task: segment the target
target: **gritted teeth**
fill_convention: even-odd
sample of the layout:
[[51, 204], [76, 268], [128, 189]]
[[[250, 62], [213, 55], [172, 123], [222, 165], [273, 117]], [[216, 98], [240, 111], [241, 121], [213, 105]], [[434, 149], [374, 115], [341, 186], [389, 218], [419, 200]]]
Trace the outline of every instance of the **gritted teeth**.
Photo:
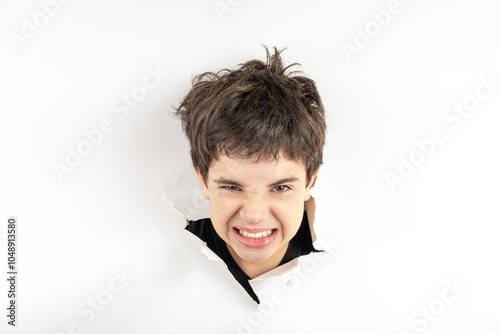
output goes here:
[[257, 239], [261, 238], [266, 237], [272, 234], [273, 229], [270, 229], [270, 230], [253, 233], [248, 232], [243, 230], [238, 230], [239, 234], [245, 237], [250, 238]]

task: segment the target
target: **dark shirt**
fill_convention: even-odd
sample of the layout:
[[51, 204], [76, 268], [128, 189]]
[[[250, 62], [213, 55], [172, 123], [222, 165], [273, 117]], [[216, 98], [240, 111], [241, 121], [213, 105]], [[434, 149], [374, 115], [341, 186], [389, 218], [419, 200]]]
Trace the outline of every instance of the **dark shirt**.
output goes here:
[[[197, 236], [203, 241], [207, 243], [207, 246], [223, 260], [234, 277], [243, 287], [256, 303], [260, 303], [259, 299], [253, 290], [249, 282], [250, 278], [238, 265], [233, 258], [230, 253], [225, 242], [217, 234], [209, 217], [198, 220], [189, 222], [185, 229]], [[308, 221], [306, 211], [304, 211], [302, 222], [296, 234], [290, 241], [285, 254], [278, 266], [282, 265], [302, 255], [306, 255], [312, 252], [318, 252], [313, 245]]]

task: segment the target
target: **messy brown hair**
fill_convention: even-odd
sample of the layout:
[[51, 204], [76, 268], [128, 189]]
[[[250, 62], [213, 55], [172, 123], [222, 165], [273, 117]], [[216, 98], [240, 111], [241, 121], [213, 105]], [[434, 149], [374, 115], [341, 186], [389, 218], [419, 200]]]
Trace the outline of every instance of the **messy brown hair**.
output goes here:
[[275, 46], [273, 55], [265, 46], [266, 62], [254, 59], [241, 64], [234, 70], [224, 69], [216, 73], [206, 72], [195, 77], [192, 82], [193, 86], [176, 109], [176, 114], [180, 119], [191, 148], [190, 152], [194, 167], [198, 167], [201, 174], [206, 182], [210, 165], [221, 154], [235, 158], [253, 158], [257, 161], [264, 159], [278, 160], [281, 153], [287, 159], [303, 163], [306, 168], [307, 185], [312, 176], [322, 163], [323, 150], [326, 129], [324, 108], [314, 80], [301, 75], [297, 71], [289, 72], [290, 67], [300, 65], [295, 63], [285, 67], [281, 57], [282, 50], [278, 50]]

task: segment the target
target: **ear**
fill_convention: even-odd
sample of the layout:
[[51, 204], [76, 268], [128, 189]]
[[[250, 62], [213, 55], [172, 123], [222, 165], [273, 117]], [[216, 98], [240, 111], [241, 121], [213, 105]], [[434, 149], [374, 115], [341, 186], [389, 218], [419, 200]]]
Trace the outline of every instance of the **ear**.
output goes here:
[[318, 175], [320, 169], [318, 168], [314, 173], [311, 178], [308, 185], [307, 184], [306, 189], [304, 201], [308, 201], [311, 197], [310, 190], [314, 186], [317, 179]]
[[198, 180], [202, 188], [203, 192], [203, 196], [207, 199], [209, 199], [209, 195], [208, 188], [204, 179], [200, 172], [199, 167], [194, 167], [194, 169], [197, 175]]

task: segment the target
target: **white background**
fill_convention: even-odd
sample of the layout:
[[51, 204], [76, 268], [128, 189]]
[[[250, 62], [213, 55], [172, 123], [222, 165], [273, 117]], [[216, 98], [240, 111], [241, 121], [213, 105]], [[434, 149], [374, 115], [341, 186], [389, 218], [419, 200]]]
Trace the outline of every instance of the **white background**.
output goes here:
[[[77, 306], [107, 286], [113, 271], [124, 269], [136, 278], [129, 285], [139, 306], [155, 293], [138, 287], [163, 259], [165, 234], [179, 218], [162, 195], [182, 185], [190, 170], [189, 149], [178, 121], [171, 114], [189, 88], [192, 75], [234, 66], [265, 54], [260, 44], [290, 48], [283, 53], [287, 63], [301, 62], [303, 72], [316, 81], [328, 114], [328, 133], [324, 163], [314, 192], [317, 199], [316, 234], [320, 237], [330, 237], [340, 244], [334, 270], [344, 299], [330, 301], [331, 318], [325, 320], [325, 333], [419, 333], [408, 317], [440, 296], [445, 280], [457, 280], [467, 288], [424, 329], [429, 333], [491, 333], [499, 331], [500, 294], [499, 241], [500, 161], [499, 157], [500, 87], [496, 88], [456, 129], [443, 118], [449, 109], [473, 96], [481, 77], [500, 81], [500, 3], [492, 0], [401, 0], [387, 25], [371, 32], [366, 44], [348, 58], [341, 46], [360, 44], [359, 30], [376, 29], [374, 14], [387, 9], [390, 1], [179, 1], [83, 1], [75, 0], [53, 7], [53, 16], [43, 15], [42, 1], [1, 1], [0, 6], [0, 155], [0, 244], [2, 269], [6, 262], [6, 222], [9, 215], [18, 217], [19, 271], [17, 333], [59, 333], [74, 319], [85, 333], [93, 333], [75, 312]], [[103, 119], [110, 119], [114, 127], [60, 182], [53, 167], [54, 162], [64, 163], [68, 152], [85, 139], [83, 132], [95, 129]], [[419, 148], [415, 142], [427, 139], [440, 127], [448, 138], [433, 149], [405, 180], [391, 189], [384, 175], [388, 172], [397, 173], [401, 157], [407, 160]], [[115, 101], [141, 85], [150, 68], [169, 73], [126, 116], [113, 110]], [[27, 21], [34, 23], [40, 27], [20, 44], [12, 43], [14, 34], [21, 38]], [[126, 289], [109, 304], [116, 308], [128, 301]], [[0, 280], [0, 305], [6, 305], [6, 280]], [[0, 333], [12, 332], [2, 311]], [[164, 333], [169, 328], [152, 318], [151, 325]], [[106, 319], [106, 308], [95, 317]], [[226, 5], [218, 12], [213, 4]], [[335, 310], [344, 309], [341, 320]]]

